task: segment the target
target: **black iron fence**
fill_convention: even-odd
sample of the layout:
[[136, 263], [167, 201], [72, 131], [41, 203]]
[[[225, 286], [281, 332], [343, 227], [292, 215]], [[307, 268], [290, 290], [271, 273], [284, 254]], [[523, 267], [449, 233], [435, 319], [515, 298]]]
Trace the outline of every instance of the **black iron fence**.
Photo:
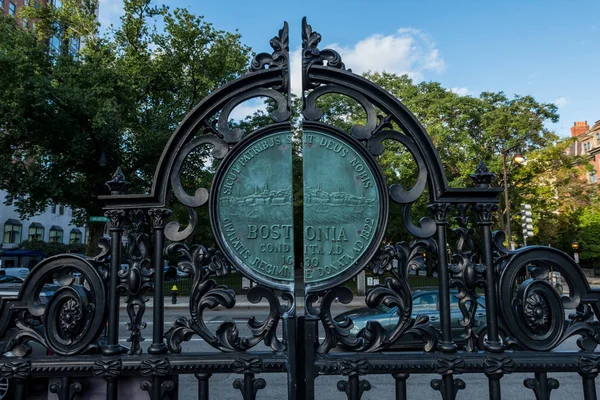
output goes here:
[[[70, 254], [47, 258], [33, 268], [17, 295], [0, 297], [0, 376], [9, 381], [14, 399], [23, 400], [40, 379], [62, 400], [86, 397], [101, 385], [107, 400], [123, 398], [177, 399], [180, 376], [194, 376], [199, 400], [208, 400], [214, 374], [237, 374], [232, 386], [244, 400], [254, 400], [266, 383], [260, 374], [284, 373], [288, 399], [315, 399], [315, 380], [324, 375], [339, 376], [336, 388], [351, 400], [359, 400], [370, 388], [369, 375], [387, 376], [396, 400], [408, 399], [411, 374], [430, 374], [430, 385], [445, 400], [454, 400], [460, 390], [469, 390], [461, 374], [485, 375], [491, 400], [501, 400], [502, 377], [513, 372], [530, 374], [523, 384], [540, 400], [547, 400], [560, 383], [548, 374], [563, 372], [581, 380], [584, 400], [597, 399], [596, 379], [600, 370], [600, 354], [595, 350], [600, 342], [600, 290], [592, 290], [580, 268], [568, 255], [556, 249], [532, 246], [514, 251], [504, 248], [505, 234], [491, 231], [499, 191], [490, 186], [494, 175], [481, 163], [472, 177], [476, 186], [465, 189], [449, 188], [442, 163], [428, 135], [416, 119], [392, 94], [346, 69], [338, 52], [317, 47], [322, 37], [303, 21], [302, 33], [303, 130], [321, 133], [323, 141], [305, 143], [334, 151], [341, 159], [354, 151], [364, 162], [348, 157], [344, 173], [358, 190], [377, 186], [378, 215], [363, 218], [377, 207], [374, 198], [323, 191], [320, 182], [308, 182], [317, 199], [330, 199], [312, 207], [323, 238], [330, 242], [328, 264], [312, 261], [303, 281], [292, 279], [286, 257], [277, 265], [251, 256], [250, 244], [241, 239], [277, 239], [291, 232], [291, 226], [271, 222], [291, 213], [271, 213], [270, 204], [291, 205], [290, 183], [274, 192], [270, 181], [261, 182], [243, 200], [224, 197], [223, 203], [241, 205], [223, 219], [222, 230], [216, 232], [221, 243], [226, 235], [231, 248], [207, 249], [199, 244], [189, 245], [197, 223], [196, 208], [209, 205], [214, 228], [219, 209], [214, 191], [232, 194], [231, 184], [247, 177], [224, 173], [236, 156], [242, 165], [266, 149], [274, 147], [291, 166], [292, 124], [287, 23], [271, 42], [274, 52], [256, 55], [247, 74], [211, 93], [184, 118], [165, 148], [149, 194], [125, 195], [127, 181], [119, 169], [108, 183], [112, 195], [103, 197], [110, 222], [110, 240], [100, 239], [100, 253], [93, 259]], [[331, 93], [349, 96], [364, 108], [367, 120], [344, 133], [320, 121], [319, 97]], [[415, 185], [409, 191], [397, 184], [388, 185], [376, 161], [391, 141], [412, 154], [418, 172]], [[219, 166], [212, 193], [204, 187], [188, 194], [181, 183], [182, 164], [200, 146], [207, 146]], [[273, 100], [272, 124], [252, 133], [227, 125], [232, 109], [247, 99], [266, 96]], [[244, 322], [211, 320], [210, 310], [235, 309], [236, 297], [247, 285], [249, 301], [268, 303], [265, 319], [243, 317]], [[372, 280], [363, 299], [367, 314], [338, 316], [331, 304], [352, 302], [357, 285], [355, 277], [364, 271]], [[166, 322], [164, 304], [174, 284], [190, 300], [187, 315]], [[387, 223], [402, 226], [415, 240], [381, 247]], [[431, 287], [438, 300], [420, 299], [421, 314], [413, 302], [416, 287]], [[430, 206], [417, 224], [411, 212], [416, 201], [427, 194]], [[348, 245], [342, 226], [351, 216], [361, 223], [352, 232], [357, 239]], [[178, 278], [165, 281], [164, 258], [177, 259]], [[437, 278], [418, 276], [411, 271], [427, 271], [423, 254], [434, 259]], [[170, 221], [173, 200], [188, 211], [188, 221]], [[404, 208], [401, 220], [388, 221], [389, 200]], [[552, 352], [562, 343], [576, 335], [578, 351]], [[234, 218], [252, 223], [245, 236], [232, 229]], [[392, 347], [416, 339], [417, 351], [391, 352]], [[47, 301], [40, 301], [46, 283], [60, 286]], [[132, 379], [143, 393], [123, 394], [123, 386]], [[559, 271], [564, 291], [560, 294], [549, 278]], [[184, 351], [193, 337], [203, 342], [199, 351]], [[284, 133], [289, 142], [262, 140], [273, 133]], [[232, 264], [257, 284], [244, 283], [240, 274], [230, 274]], [[122, 261], [121, 243], [125, 233], [130, 244]], [[324, 213], [342, 203], [349, 212]], [[313, 243], [305, 251], [323, 254], [327, 252]], [[152, 313], [146, 313], [146, 299], [153, 297]], [[118, 335], [123, 327], [129, 332], [125, 344]], [[314, 180], [332, 173], [315, 169]], [[284, 246], [264, 246], [265, 251], [280, 251]], [[142, 350], [143, 332], [151, 344]], [[261, 169], [255, 169], [251, 181], [261, 177]], [[446, 244], [455, 242], [450, 260]], [[121, 309], [121, 293], [128, 305]], [[305, 235], [312, 243], [317, 235]], [[297, 307], [301, 297], [305, 307]]]

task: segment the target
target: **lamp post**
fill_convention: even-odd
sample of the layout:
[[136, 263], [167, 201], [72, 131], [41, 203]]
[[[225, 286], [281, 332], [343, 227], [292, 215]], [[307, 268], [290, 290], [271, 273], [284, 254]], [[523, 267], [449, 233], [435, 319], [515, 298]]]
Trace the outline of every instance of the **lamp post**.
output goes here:
[[574, 252], [574, 259], [577, 264], [579, 264], [579, 252], [578, 254], [579, 245], [577, 241], [574, 241], [571, 246]]
[[511, 222], [510, 207], [510, 202], [508, 194], [507, 169], [507, 157], [509, 152], [516, 149], [513, 161], [520, 164], [524, 161], [524, 158], [519, 147], [514, 147], [506, 149], [502, 152], [503, 170], [503, 176], [504, 190], [506, 209], [506, 223], [507, 235], [509, 243], [510, 248], [514, 251], [514, 243], [512, 239], [512, 234], [510, 220]]

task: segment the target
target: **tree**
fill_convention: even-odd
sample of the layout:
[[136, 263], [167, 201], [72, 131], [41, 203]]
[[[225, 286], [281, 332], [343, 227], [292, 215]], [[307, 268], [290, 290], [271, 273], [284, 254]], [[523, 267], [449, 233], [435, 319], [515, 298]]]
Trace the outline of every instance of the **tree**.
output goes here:
[[[584, 159], [567, 155], [566, 150], [572, 141], [560, 139], [546, 127], [546, 122], [556, 122], [558, 118], [556, 105], [537, 102], [532, 96], [516, 96], [509, 98], [503, 93], [483, 92], [479, 97], [461, 96], [435, 82], [414, 83], [409, 77], [386, 73], [368, 73], [364, 75], [402, 101], [424, 126], [439, 154], [448, 178], [450, 187], [468, 187], [473, 184], [469, 176], [475, 169], [479, 161], [483, 161], [496, 176], [492, 186], [503, 187], [502, 175], [503, 153], [510, 157], [512, 151], [519, 149], [526, 155], [527, 161], [523, 166], [508, 162], [507, 170], [510, 201], [513, 206], [512, 227], [520, 226], [518, 206], [523, 203], [532, 204], [537, 235], [533, 242], [556, 245], [568, 251], [560, 232], [565, 229], [564, 221], [570, 219], [582, 206], [589, 205], [596, 189], [585, 184], [578, 178], [580, 169], [585, 163]], [[342, 95], [325, 95], [320, 100], [319, 105], [327, 122], [347, 131], [353, 124], [366, 122], [364, 112], [358, 103]], [[389, 183], [400, 183], [409, 189], [416, 180], [416, 165], [411, 155], [399, 144], [391, 144], [379, 159]], [[394, 241], [409, 239], [401, 224], [395, 223], [388, 226], [387, 239]], [[413, 205], [414, 216], [428, 216], [426, 194]], [[506, 230], [505, 216], [506, 205], [502, 197], [495, 224], [501, 229]], [[390, 221], [401, 221], [400, 208], [392, 206]]]
[[[240, 34], [216, 30], [212, 25], [182, 9], [170, 11], [165, 7], [152, 7], [149, 0], [125, 0], [121, 28], [101, 36], [93, 14], [95, 3], [91, 0], [65, 0], [61, 9], [41, 5], [25, 9], [29, 20], [37, 20], [34, 31], [20, 29], [12, 17], [0, 17], [0, 66], [11, 73], [1, 75], [0, 114], [4, 133], [0, 138], [0, 173], [4, 178], [0, 184], [23, 216], [31, 215], [44, 209], [50, 200], [74, 208], [76, 221], [81, 224], [89, 215], [100, 215], [102, 205], [97, 199], [97, 195], [107, 193], [104, 184], [119, 165], [133, 184], [132, 191], [144, 193], [150, 186], [157, 160], [170, 135], [184, 115], [206, 94], [244, 72], [251, 50], [242, 44]], [[86, 45], [76, 57], [65, 51], [48, 51], [48, 39], [57, 36], [65, 49], [72, 39], [82, 37]], [[149, 28], [157, 19], [164, 28], [160, 33]]]

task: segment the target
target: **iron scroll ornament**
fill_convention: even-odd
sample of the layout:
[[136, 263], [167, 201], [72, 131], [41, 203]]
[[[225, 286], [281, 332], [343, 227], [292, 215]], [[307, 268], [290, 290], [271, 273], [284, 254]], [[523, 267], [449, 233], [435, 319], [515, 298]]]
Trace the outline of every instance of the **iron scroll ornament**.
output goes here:
[[[26, 342], [33, 341], [40, 343], [57, 355], [76, 355], [100, 347], [97, 341], [105, 325], [106, 290], [101, 267], [95, 261], [71, 254], [64, 254], [45, 259], [34, 267], [23, 283], [17, 298], [0, 298], [0, 313], [4, 316], [0, 320], [0, 346], [2, 353], [11, 351], [20, 357], [31, 351]], [[59, 286], [46, 305], [39, 299], [46, 283], [56, 281]], [[81, 277], [80, 283], [76, 282], [73, 273], [79, 273]]]
[[[508, 254], [503, 247], [498, 247], [497, 267], [501, 270], [498, 289], [500, 311], [509, 335], [507, 344], [538, 351], [548, 351], [553, 349], [569, 337], [581, 334], [578, 344], [583, 350], [593, 351], [600, 342], [600, 326], [593, 321], [600, 316], [598, 304], [600, 300], [600, 291], [591, 289], [582, 271], [572, 258], [558, 249], [539, 246], [531, 246]], [[561, 296], [547, 281], [551, 269], [560, 272], [568, 287], [566, 295]], [[532, 276], [519, 285], [516, 281], [526, 268]], [[496, 244], [505, 236], [502, 232], [496, 232]], [[566, 308], [577, 310], [566, 319], [565, 312]]]
[[252, 316], [248, 322], [252, 335], [251, 337], [241, 337], [235, 322], [223, 322], [214, 333], [207, 327], [204, 321], [204, 311], [220, 306], [230, 309], [235, 306], [235, 292], [223, 285], [219, 285], [211, 278], [226, 276], [229, 272], [229, 267], [224, 255], [213, 249], [207, 249], [200, 245], [196, 245], [190, 248], [181, 243], [171, 243], [165, 250], [166, 255], [179, 255], [178, 269], [191, 275], [193, 280], [192, 290], [189, 303], [190, 318], [184, 317], [179, 317], [165, 334], [169, 351], [179, 354], [182, 350], [181, 343], [190, 340], [193, 335], [199, 335], [210, 345], [219, 350], [227, 352], [248, 350], [263, 341], [268, 346], [277, 351], [285, 350], [285, 344], [277, 338], [276, 331], [282, 314], [290, 314], [294, 312], [294, 299], [290, 292], [284, 292], [281, 297], [289, 303], [283, 307], [274, 291], [264, 286], [255, 286], [247, 293], [247, 299], [252, 303], [257, 303], [265, 298], [269, 304], [269, 314], [263, 321], [258, 321]]

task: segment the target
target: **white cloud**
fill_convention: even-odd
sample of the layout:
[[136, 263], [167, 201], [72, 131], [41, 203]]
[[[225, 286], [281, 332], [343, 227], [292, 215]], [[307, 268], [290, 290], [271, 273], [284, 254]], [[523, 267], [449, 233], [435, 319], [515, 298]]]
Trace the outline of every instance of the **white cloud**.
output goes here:
[[254, 98], [241, 103], [236, 106], [232, 111], [229, 117], [230, 121], [232, 119], [235, 121], [240, 121], [244, 120], [248, 116], [252, 116], [255, 112], [259, 110], [266, 111], [266, 106], [264, 98]]
[[103, 28], [107, 28], [112, 24], [116, 26], [120, 24], [120, 18], [123, 13], [123, 0], [99, 0], [99, 12], [98, 19], [101, 24]]
[[[445, 62], [431, 37], [417, 29], [409, 28], [400, 28], [395, 34], [387, 35], [375, 34], [359, 41], [353, 45], [347, 46], [342, 46], [336, 43], [319, 47], [333, 49], [340, 53], [347, 68], [351, 68], [354, 73], [361, 74], [368, 71], [387, 72], [401, 75], [406, 74], [415, 80], [422, 81], [426, 72], [441, 73], [445, 68]], [[291, 53], [292, 92], [299, 94], [301, 90], [301, 49], [299, 48]]]
[[554, 102], [555, 105], [560, 108], [564, 108], [568, 103], [569, 102], [567, 98], [565, 97], [558, 97]]
[[450, 89], [451, 91], [452, 92], [460, 96], [463, 96], [472, 95], [472, 93], [468, 88], [464, 87], [456, 87]]

